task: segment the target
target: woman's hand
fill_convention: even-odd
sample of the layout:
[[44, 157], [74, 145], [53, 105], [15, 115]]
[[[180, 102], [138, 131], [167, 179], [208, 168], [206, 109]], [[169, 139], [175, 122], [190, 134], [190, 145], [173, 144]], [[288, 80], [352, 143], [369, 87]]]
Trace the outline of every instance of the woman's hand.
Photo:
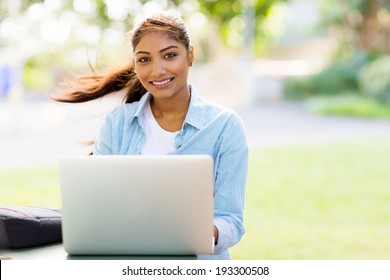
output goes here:
[[218, 233], [219, 233], [217, 228], [214, 224], [214, 244], [215, 246], [218, 242]]

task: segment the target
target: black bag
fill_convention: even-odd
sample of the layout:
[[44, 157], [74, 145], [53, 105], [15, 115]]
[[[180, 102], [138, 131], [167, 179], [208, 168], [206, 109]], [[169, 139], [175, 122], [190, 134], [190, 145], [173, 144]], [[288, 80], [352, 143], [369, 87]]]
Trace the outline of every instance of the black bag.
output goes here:
[[23, 206], [14, 206], [0, 205], [0, 248], [22, 248], [62, 241], [61, 220], [61, 210], [43, 207]]

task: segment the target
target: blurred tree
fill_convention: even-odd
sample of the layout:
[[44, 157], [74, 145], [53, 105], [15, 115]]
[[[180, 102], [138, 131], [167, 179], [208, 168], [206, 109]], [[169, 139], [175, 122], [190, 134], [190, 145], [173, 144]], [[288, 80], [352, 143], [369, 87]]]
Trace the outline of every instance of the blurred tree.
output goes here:
[[[28, 71], [24, 71], [27, 86], [32, 81], [45, 80], [41, 77], [32, 77], [36, 75], [44, 75], [46, 80], [64, 76], [60, 69], [52, 69], [54, 65], [71, 68], [84, 67], [88, 59], [95, 63], [99, 62], [104, 66], [124, 55], [127, 57], [130, 49], [126, 41], [125, 34], [140, 16], [162, 10], [178, 10], [191, 27], [199, 27], [196, 37], [200, 34], [198, 43], [202, 45], [203, 51], [198, 52], [200, 60], [206, 61], [212, 57], [208, 51], [214, 47], [215, 39], [218, 35], [212, 32], [219, 32], [221, 39], [229, 46], [238, 51], [242, 49], [252, 57], [253, 53], [260, 54], [264, 53], [265, 47], [272, 39], [282, 34], [283, 28], [278, 5], [289, 0], [138, 0], [0, 0], [0, 46], [3, 54], [10, 51], [18, 54], [18, 58]], [[35, 68], [50, 69], [49, 71], [34, 71]], [[52, 59], [38, 59], [46, 56]], [[37, 81], [33, 86], [39, 88]], [[50, 82], [45, 85], [50, 86], [54, 82]]]
[[377, 102], [390, 104], [390, 78], [388, 65], [390, 50], [390, 0], [322, 0], [320, 5], [322, 14], [321, 27], [329, 32], [329, 34], [337, 39], [339, 47], [331, 64], [322, 71], [316, 75], [297, 80], [290, 80], [285, 88], [285, 93], [287, 97], [300, 98], [319, 94], [334, 95], [344, 95], [345, 93], [365, 96], [373, 99]]
[[352, 45], [356, 49], [365, 51], [367, 53], [390, 53], [390, 0], [385, 0], [323, 0], [321, 4], [323, 17], [323, 27], [327, 28], [331, 34], [335, 36], [344, 43]]
[[253, 44], [253, 48], [255, 55], [261, 55], [265, 50], [265, 46], [283, 34], [282, 18], [277, 19], [279, 4], [289, 1], [287, 0], [270, 0], [266, 1], [262, 0], [198, 0], [200, 7], [200, 11], [218, 23], [220, 32], [224, 42], [233, 47], [241, 47], [248, 44]]
[[[73, 21], [78, 21], [82, 26], [86, 23], [91, 25], [95, 25], [104, 30], [115, 24], [116, 29], [119, 25], [132, 25], [134, 20], [139, 14], [161, 10], [174, 9], [180, 11], [185, 19], [192, 17], [194, 13], [202, 14], [207, 21], [212, 21], [218, 25], [221, 37], [225, 43], [232, 47], [239, 48], [248, 42], [248, 36], [254, 36], [255, 48], [259, 53], [262, 49], [262, 46], [271, 39], [279, 36], [283, 30], [280, 23], [276, 23], [275, 16], [278, 12], [278, 4], [286, 2], [289, 0], [188, 0], [119, 0], [115, 1], [103, 0], [15, 0], [21, 2], [21, 14], [28, 14], [35, 19], [35, 25], [40, 19], [40, 14], [45, 13], [47, 16], [47, 10], [51, 10], [59, 18], [64, 14], [71, 16]], [[0, 20], [8, 17], [7, 8], [9, 8], [11, 0], [7, 0], [0, 3]]]

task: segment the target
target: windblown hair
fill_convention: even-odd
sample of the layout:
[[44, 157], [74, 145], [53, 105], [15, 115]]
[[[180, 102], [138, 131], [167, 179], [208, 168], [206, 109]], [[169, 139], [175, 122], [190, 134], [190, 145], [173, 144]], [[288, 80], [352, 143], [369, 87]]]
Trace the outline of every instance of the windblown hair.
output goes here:
[[[129, 103], [140, 100], [142, 96], [146, 93], [146, 89], [142, 85], [134, 71], [134, 62], [133, 60], [128, 64], [112, 70], [105, 74], [94, 71], [89, 75], [79, 77], [73, 82], [66, 82], [63, 84], [71, 90], [56, 96], [53, 96], [52, 99], [60, 102], [77, 103], [90, 101], [118, 91], [124, 90], [125, 95], [123, 101], [125, 103]], [[156, 32], [166, 34], [169, 38], [181, 43], [185, 46], [189, 52], [191, 46], [189, 34], [185, 25], [182, 19], [171, 14], [161, 14], [147, 18], [139, 24], [135, 26], [133, 30], [129, 32], [133, 53], [143, 36], [152, 32]]]

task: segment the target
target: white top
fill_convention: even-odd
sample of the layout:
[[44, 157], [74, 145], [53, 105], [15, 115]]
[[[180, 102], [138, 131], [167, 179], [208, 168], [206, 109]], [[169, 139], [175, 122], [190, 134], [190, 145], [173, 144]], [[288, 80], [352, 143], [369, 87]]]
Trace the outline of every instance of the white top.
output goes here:
[[146, 138], [146, 141], [144, 145], [141, 149], [141, 155], [152, 155], [167, 154], [175, 150], [175, 138], [179, 131], [173, 132], [167, 131], [160, 127], [160, 126], [153, 115], [152, 110], [151, 112], [150, 102], [144, 107], [144, 130]]

